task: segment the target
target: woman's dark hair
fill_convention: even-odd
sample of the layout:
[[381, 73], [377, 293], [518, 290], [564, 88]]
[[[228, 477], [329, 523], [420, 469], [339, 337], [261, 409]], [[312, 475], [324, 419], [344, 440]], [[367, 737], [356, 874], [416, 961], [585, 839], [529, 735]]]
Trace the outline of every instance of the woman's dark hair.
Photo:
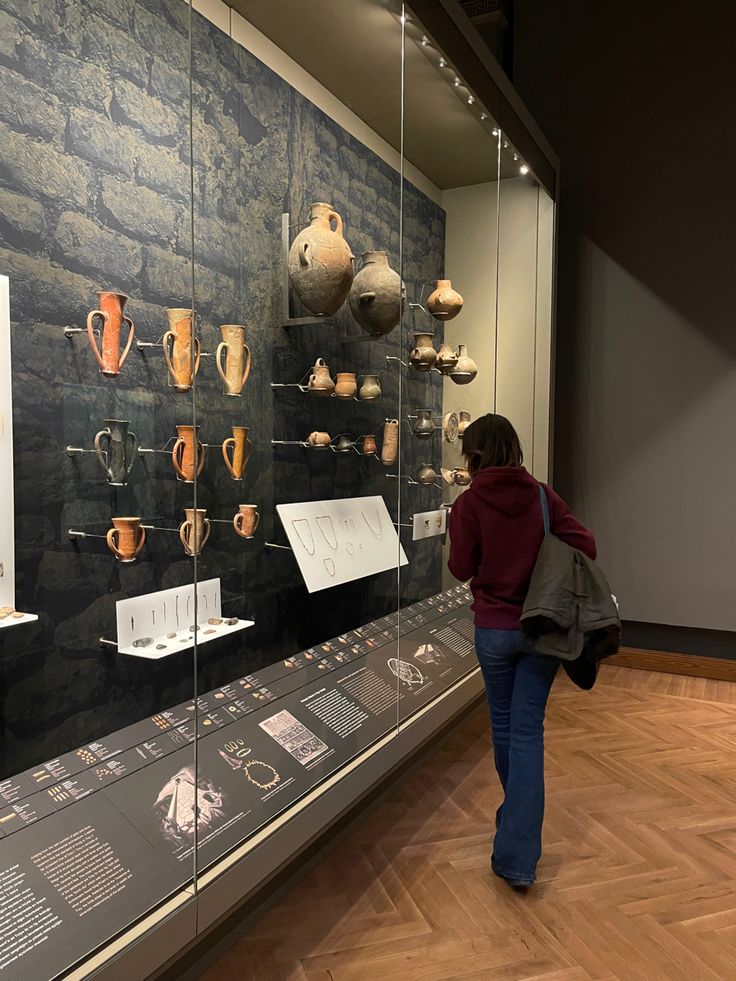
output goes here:
[[523, 454], [519, 438], [510, 421], [501, 415], [489, 413], [477, 419], [468, 426], [462, 438], [463, 451], [471, 476], [488, 467], [520, 467], [523, 462]]

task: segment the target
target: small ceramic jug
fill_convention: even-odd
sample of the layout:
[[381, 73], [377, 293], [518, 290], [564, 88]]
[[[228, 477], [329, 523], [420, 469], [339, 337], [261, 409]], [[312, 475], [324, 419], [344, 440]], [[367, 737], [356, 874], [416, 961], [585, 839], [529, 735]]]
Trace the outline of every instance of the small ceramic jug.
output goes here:
[[426, 463], [422, 463], [416, 470], [414, 474], [414, 478], [417, 483], [424, 485], [430, 485], [434, 484], [437, 478], [437, 474], [433, 467]]
[[471, 480], [471, 476], [469, 470], [466, 468], [456, 468], [453, 472], [455, 486], [466, 486], [470, 484]]
[[184, 392], [191, 388], [195, 376], [198, 372], [200, 363], [200, 340], [193, 336], [193, 310], [184, 308], [166, 308], [170, 328], [164, 333], [162, 345], [169, 373], [176, 391]]
[[375, 455], [377, 451], [377, 445], [375, 436], [372, 434], [367, 434], [362, 439], [362, 451], [363, 455]]
[[453, 289], [450, 279], [441, 279], [436, 282], [436, 288], [427, 299], [427, 308], [432, 316], [441, 321], [447, 321], [452, 319], [460, 313], [464, 302], [463, 297]]
[[413, 368], [420, 371], [429, 371], [434, 367], [437, 357], [437, 353], [432, 344], [433, 334], [425, 332], [414, 332], [415, 346], [410, 355], [409, 360]]
[[253, 538], [260, 521], [260, 515], [255, 504], [240, 504], [238, 513], [233, 517], [233, 526], [238, 535], [243, 538]]
[[312, 447], [328, 447], [331, 442], [330, 434], [326, 432], [315, 431], [309, 434], [307, 441]]
[[98, 459], [109, 484], [113, 486], [124, 486], [135, 462], [137, 445], [137, 437], [129, 428], [129, 422], [122, 420], [105, 420], [105, 428], [97, 433], [94, 440], [94, 448]]
[[340, 453], [349, 453], [353, 447], [353, 442], [349, 436], [345, 434], [338, 435], [337, 441], [334, 445], [335, 452]]
[[435, 367], [443, 374], [448, 376], [457, 363], [458, 355], [449, 344], [443, 343], [438, 352]]
[[434, 433], [435, 429], [435, 425], [432, 418], [432, 409], [417, 409], [412, 420], [412, 431], [415, 436], [421, 439], [429, 439]]
[[345, 400], [353, 399], [357, 393], [357, 383], [355, 374], [348, 372], [337, 373], [335, 391], [336, 397]]
[[[134, 338], [135, 330], [132, 320], [122, 313], [127, 298], [125, 294], [109, 291], [97, 291], [99, 308], [89, 312], [87, 319], [87, 332], [89, 341], [102, 374], [107, 377], [114, 377], [119, 374], [128, 355]], [[121, 329], [124, 323], [128, 325], [128, 337], [121, 355], [120, 349]], [[94, 333], [95, 318], [100, 318], [101, 322], [100, 330], [101, 350], [97, 344]]]
[[176, 425], [178, 436], [172, 450], [172, 463], [178, 479], [186, 483], [194, 482], [195, 470], [197, 476], [201, 475], [205, 460], [205, 453], [203, 444], [198, 439], [199, 427], [190, 425]]
[[378, 375], [374, 374], [361, 375], [362, 381], [359, 393], [359, 398], [364, 401], [378, 399], [382, 393], [381, 387]]
[[[253, 443], [248, 437], [249, 431], [247, 427], [233, 425], [232, 430], [233, 435], [222, 442], [222, 453], [228, 470], [234, 480], [241, 480], [252, 453]], [[232, 456], [227, 452], [232, 447]]]
[[311, 394], [324, 397], [329, 397], [335, 392], [335, 384], [330, 375], [329, 368], [322, 358], [318, 358], [314, 365], [309, 378], [308, 386], [308, 390]]
[[119, 517], [112, 519], [113, 527], [108, 530], [106, 537], [108, 547], [121, 563], [130, 563], [135, 561], [145, 542], [146, 535], [145, 530], [141, 526], [141, 517]]
[[386, 420], [384, 425], [381, 455], [381, 461], [384, 465], [389, 466], [396, 462], [398, 453], [398, 446], [399, 424], [398, 419]]
[[478, 372], [478, 366], [468, 354], [466, 344], [460, 344], [458, 348], [458, 358], [456, 364], [449, 373], [449, 377], [457, 384], [467, 384], [473, 381]]
[[211, 527], [210, 521], [206, 517], [206, 509], [199, 509], [185, 508], [186, 519], [179, 528], [179, 536], [187, 555], [193, 556], [200, 554], [209, 538]]
[[[245, 327], [240, 325], [222, 325], [220, 328], [222, 339], [217, 348], [215, 359], [217, 370], [224, 384], [224, 394], [232, 396], [240, 396], [249, 376], [251, 368], [251, 352], [245, 341]], [[224, 366], [221, 359], [225, 353]]]
[[470, 412], [463, 410], [459, 411], [458, 434], [461, 438], [471, 421], [471, 416]]

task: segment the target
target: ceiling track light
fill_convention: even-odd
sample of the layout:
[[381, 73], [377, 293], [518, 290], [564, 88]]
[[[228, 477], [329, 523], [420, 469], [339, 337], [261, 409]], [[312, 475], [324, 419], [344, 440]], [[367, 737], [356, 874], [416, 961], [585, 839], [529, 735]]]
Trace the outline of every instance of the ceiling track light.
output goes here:
[[439, 62], [439, 67], [442, 68], [446, 67], [447, 63], [444, 57], [440, 57]]
[[459, 77], [455, 76], [454, 81], [454, 86], [458, 88], [461, 84], [461, 80]]
[[429, 39], [427, 35], [423, 35], [421, 39], [421, 45], [427, 47], [430, 43]]
[[484, 112], [481, 112], [481, 116], [480, 117], [481, 121], [485, 121], [488, 117], [488, 114]]
[[524, 164], [522, 164], [519, 169], [521, 174], [525, 176], [528, 174], [530, 169], [528, 165]]

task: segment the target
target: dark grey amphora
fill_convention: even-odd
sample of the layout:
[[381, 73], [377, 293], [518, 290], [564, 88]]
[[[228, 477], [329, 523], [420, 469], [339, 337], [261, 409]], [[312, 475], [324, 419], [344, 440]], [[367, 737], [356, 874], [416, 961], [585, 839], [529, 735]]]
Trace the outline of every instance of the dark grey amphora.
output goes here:
[[121, 486], [125, 485], [134, 464], [137, 447], [137, 437], [129, 428], [129, 422], [122, 420], [105, 420], [106, 428], [95, 434], [94, 447], [99, 461], [108, 482], [113, 486]]

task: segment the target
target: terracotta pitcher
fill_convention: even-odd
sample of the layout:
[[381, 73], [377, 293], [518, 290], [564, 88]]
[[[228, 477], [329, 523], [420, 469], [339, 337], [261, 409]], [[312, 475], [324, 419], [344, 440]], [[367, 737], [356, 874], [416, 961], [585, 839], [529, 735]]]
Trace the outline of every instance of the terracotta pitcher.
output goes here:
[[260, 522], [260, 515], [255, 504], [240, 504], [238, 513], [233, 517], [233, 526], [238, 535], [244, 538], [252, 538]]
[[[97, 291], [99, 307], [88, 314], [87, 321], [87, 332], [90, 344], [102, 374], [107, 377], [114, 377], [119, 374], [128, 355], [134, 338], [135, 329], [132, 320], [123, 314], [123, 309], [128, 296], [120, 293], [109, 291]], [[121, 331], [123, 323], [128, 324], [128, 337], [121, 355], [120, 349]], [[98, 348], [94, 333], [95, 318], [100, 318], [101, 349]]]
[[193, 336], [193, 310], [184, 308], [166, 308], [169, 326], [163, 338], [163, 349], [167, 365], [175, 390], [183, 392], [190, 389], [200, 364], [200, 340]]
[[[245, 341], [245, 327], [240, 325], [222, 325], [220, 329], [222, 336], [222, 340], [217, 348], [215, 360], [218, 372], [224, 384], [224, 394], [232, 396], [240, 396], [249, 376], [251, 368], [251, 352]], [[221, 355], [225, 352], [225, 362], [223, 367]]]
[[179, 536], [187, 555], [193, 556], [200, 554], [209, 538], [211, 527], [210, 521], [206, 517], [207, 509], [199, 509], [185, 508], [186, 519], [179, 528]]
[[141, 527], [141, 517], [118, 517], [112, 519], [113, 527], [108, 530], [106, 537], [108, 547], [121, 563], [130, 563], [135, 561], [145, 542], [146, 536], [145, 529]]
[[[234, 480], [241, 480], [251, 455], [253, 447], [252, 441], [248, 438], [249, 428], [241, 426], [232, 426], [233, 435], [222, 442], [222, 454], [229, 472]], [[232, 449], [232, 456], [229, 455], [228, 449]]]
[[105, 420], [105, 428], [97, 433], [94, 440], [94, 448], [98, 459], [108, 482], [112, 486], [124, 486], [135, 462], [137, 445], [137, 438], [134, 432], [129, 430], [129, 422], [125, 420], [112, 420]]
[[196, 462], [196, 475], [200, 476], [205, 462], [204, 447], [198, 438], [199, 426], [185, 425], [176, 425], [178, 437], [172, 450], [172, 462], [179, 480], [189, 483], [193, 482], [195, 474], [195, 460]]
[[309, 379], [308, 386], [308, 390], [311, 394], [323, 397], [330, 397], [335, 391], [335, 383], [330, 375], [329, 368], [323, 358], [318, 358], [313, 367]]
[[434, 367], [437, 357], [437, 353], [433, 347], [433, 334], [426, 332], [414, 332], [415, 346], [411, 352], [409, 358], [411, 366], [417, 370], [422, 371], [429, 371]]
[[478, 366], [468, 354], [466, 345], [461, 343], [458, 347], [458, 358], [456, 363], [449, 373], [451, 380], [457, 384], [467, 384], [473, 381], [478, 373]]
[[310, 210], [310, 225], [297, 236], [289, 251], [288, 266], [290, 281], [303, 304], [316, 316], [331, 316], [341, 307], [348, 295], [353, 281], [355, 260], [348, 244], [343, 237], [343, 220], [330, 204], [320, 202], [312, 204]]
[[441, 279], [436, 281], [436, 288], [427, 299], [427, 309], [435, 319], [446, 321], [450, 320], [457, 316], [461, 311], [464, 301], [462, 296], [452, 288], [452, 282], [448, 279]]
[[381, 455], [381, 461], [384, 465], [389, 466], [396, 462], [398, 451], [398, 446], [399, 424], [398, 419], [386, 420], [384, 425]]

